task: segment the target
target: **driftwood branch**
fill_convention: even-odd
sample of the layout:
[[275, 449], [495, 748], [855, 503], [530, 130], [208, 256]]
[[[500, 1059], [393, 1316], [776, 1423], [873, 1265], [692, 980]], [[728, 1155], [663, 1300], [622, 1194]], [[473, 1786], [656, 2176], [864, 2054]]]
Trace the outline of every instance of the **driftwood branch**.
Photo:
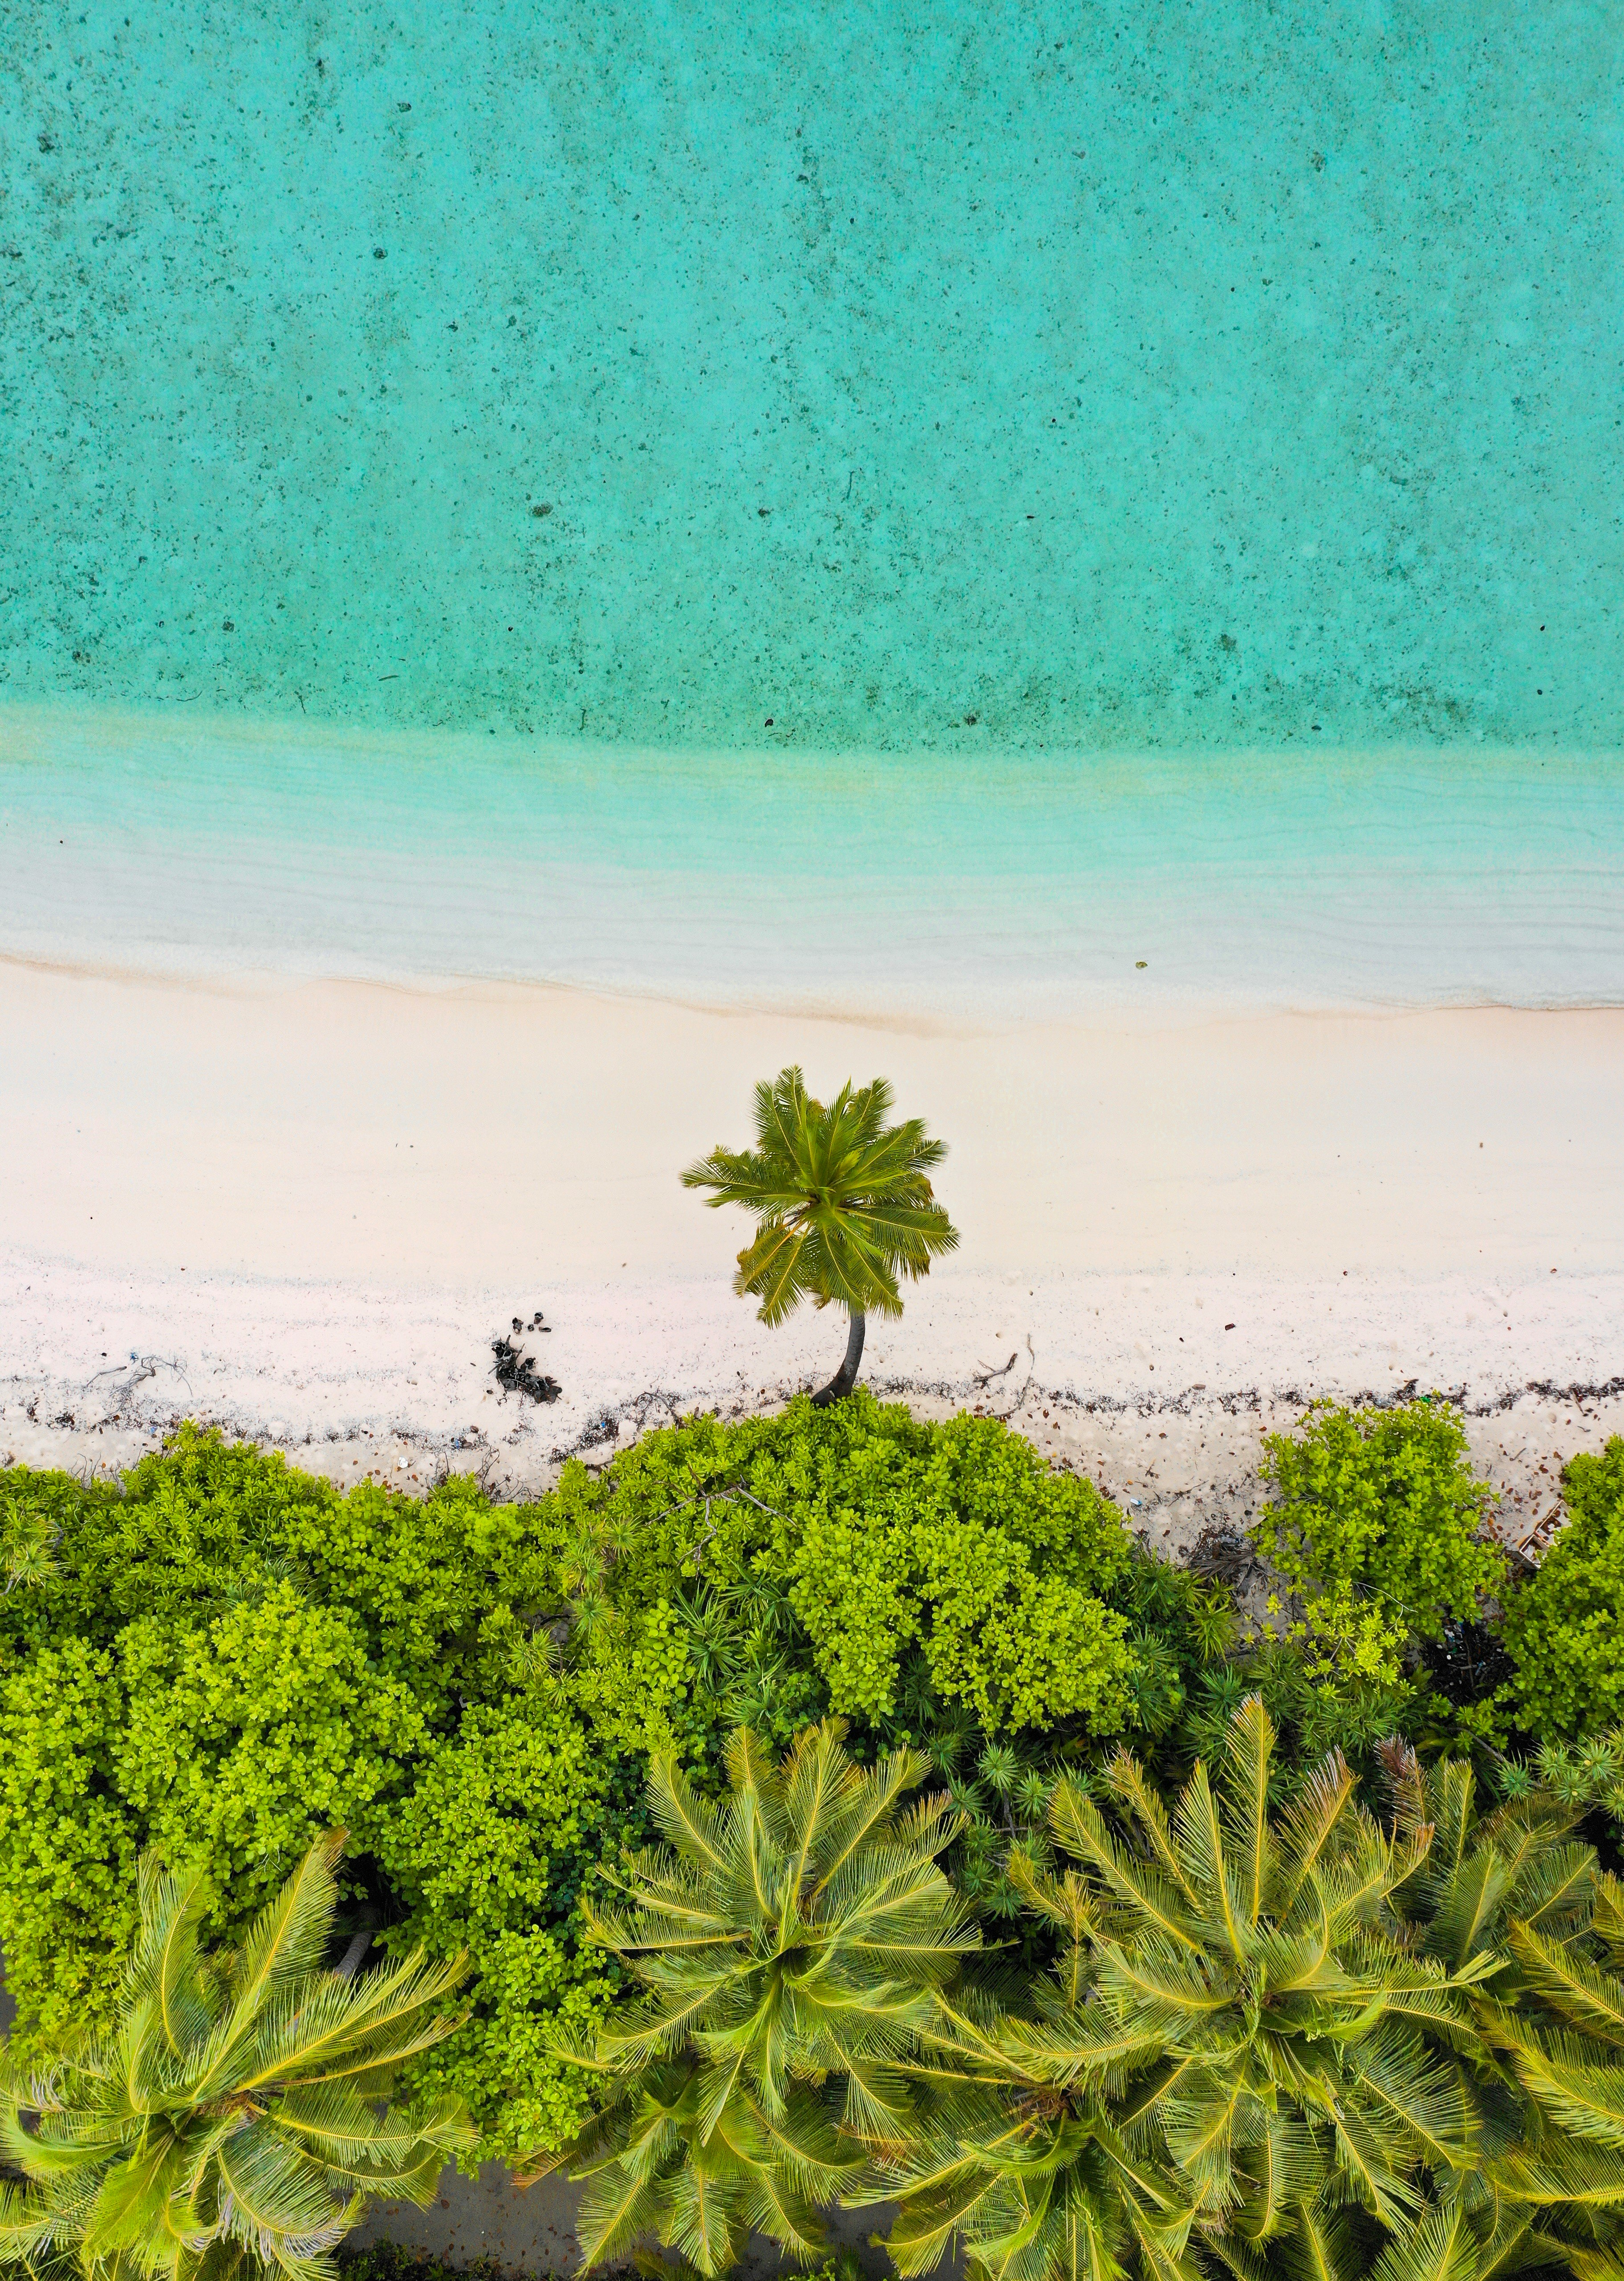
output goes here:
[[110, 1366], [108, 1371], [93, 1374], [86, 1382], [86, 1392], [104, 1377], [122, 1377], [122, 1382], [113, 1390], [118, 1399], [127, 1399], [139, 1385], [156, 1376], [159, 1370], [166, 1370], [177, 1376], [185, 1387], [189, 1399], [193, 1399], [189, 1381], [178, 1361], [152, 1355], [139, 1356], [132, 1352], [128, 1361], [134, 1367], [126, 1372], [126, 1365], [122, 1363]]

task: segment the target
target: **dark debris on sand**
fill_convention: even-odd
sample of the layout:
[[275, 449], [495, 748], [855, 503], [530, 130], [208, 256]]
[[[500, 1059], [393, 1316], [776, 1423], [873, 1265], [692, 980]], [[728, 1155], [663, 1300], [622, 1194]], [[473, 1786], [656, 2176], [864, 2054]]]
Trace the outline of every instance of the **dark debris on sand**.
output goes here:
[[528, 1326], [517, 1316], [512, 1319], [511, 1336], [499, 1336], [492, 1342], [493, 1375], [501, 1389], [520, 1394], [539, 1403], [552, 1403], [559, 1398], [561, 1389], [556, 1379], [538, 1370], [535, 1357], [523, 1352], [523, 1345], [531, 1333], [549, 1333], [538, 1309]]

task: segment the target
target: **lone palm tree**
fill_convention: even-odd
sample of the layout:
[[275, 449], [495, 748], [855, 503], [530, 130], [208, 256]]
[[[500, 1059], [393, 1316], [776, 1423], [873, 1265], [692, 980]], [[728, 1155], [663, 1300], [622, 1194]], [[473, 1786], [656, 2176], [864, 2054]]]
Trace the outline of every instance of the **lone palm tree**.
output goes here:
[[945, 1143], [927, 1139], [922, 1119], [887, 1125], [893, 1094], [883, 1078], [858, 1089], [848, 1082], [828, 1107], [808, 1096], [800, 1068], [790, 1067], [755, 1088], [756, 1149], [737, 1152], [720, 1147], [681, 1174], [684, 1187], [710, 1190], [709, 1205], [739, 1204], [755, 1213], [760, 1224], [754, 1241], [739, 1254], [734, 1290], [760, 1298], [759, 1319], [776, 1326], [806, 1296], [821, 1308], [833, 1302], [846, 1308], [850, 1325], [845, 1359], [835, 1377], [813, 1397], [821, 1406], [850, 1394], [859, 1372], [867, 1313], [901, 1314], [899, 1278], [926, 1275], [932, 1256], [955, 1248], [959, 1234], [935, 1201], [927, 1171], [947, 1154]]
[[197, 1936], [205, 1892], [200, 1877], [174, 1878], [147, 1856], [140, 1871], [141, 1928], [117, 2024], [28, 2078], [8, 2065], [0, 2069], [0, 2151], [25, 2184], [0, 2183], [0, 2259], [38, 2274], [66, 2270], [206, 2281], [264, 2269], [288, 2281], [332, 2281], [334, 2248], [372, 2197], [428, 2202], [447, 2155], [471, 2147], [475, 2136], [457, 2106], [387, 2105], [399, 2068], [459, 2024], [444, 2009], [466, 1975], [466, 1958], [430, 1962], [419, 1953], [357, 1976], [323, 1969], [343, 1832], [319, 1842], [236, 1949], [204, 1954]]

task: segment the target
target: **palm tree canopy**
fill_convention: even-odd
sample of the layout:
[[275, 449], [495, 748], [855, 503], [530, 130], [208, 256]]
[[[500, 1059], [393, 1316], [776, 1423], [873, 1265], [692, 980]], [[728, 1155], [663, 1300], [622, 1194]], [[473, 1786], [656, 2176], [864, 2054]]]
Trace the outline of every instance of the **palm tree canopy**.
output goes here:
[[350, 1978], [321, 1968], [334, 1912], [342, 1831], [319, 1842], [236, 1949], [205, 1954], [197, 1935], [206, 1894], [202, 1875], [174, 1877], [147, 1856], [140, 1870], [141, 1927], [116, 2027], [104, 2039], [89, 2039], [32, 2080], [0, 2069], [0, 2151], [27, 2183], [0, 2185], [0, 2257], [40, 2270], [72, 2254], [88, 2274], [167, 2276], [173, 2281], [267, 2268], [294, 2281], [327, 2281], [336, 2270], [330, 2254], [371, 2197], [429, 2201], [445, 2159], [475, 2141], [459, 2107], [386, 2105], [400, 2066], [458, 2025], [444, 2010], [466, 1975], [466, 1958], [430, 1963], [418, 1953]]
[[737, 1203], [757, 1215], [757, 1237], [739, 1256], [735, 1291], [759, 1298], [759, 1319], [776, 1326], [806, 1296], [821, 1307], [837, 1302], [853, 1315], [901, 1313], [900, 1277], [916, 1279], [928, 1272], [932, 1258], [957, 1246], [958, 1233], [934, 1199], [928, 1171], [947, 1154], [944, 1143], [928, 1139], [919, 1118], [888, 1126], [893, 1094], [883, 1078], [858, 1089], [848, 1082], [829, 1106], [808, 1096], [800, 1068], [790, 1066], [755, 1090], [756, 1149], [733, 1152], [721, 1146], [681, 1174], [684, 1187], [712, 1191], [707, 1200], [713, 1208]]
[[1395, 1898], [1409, 1937], [1421, 1952], [1452, 1968], [1474, 1960], [1491, 1963], [1473, 1991], [1473, 2025], [1488, 2051], [1477, 2071], [1486, 2096], [1521, 2094], [1511, 2122], [1494, 2135], [1482, 2175], [1501, 2205], [1524, 2223], [1543, 2256], [1592, 2281], [1624, 2274], [1624, 1886], [1600, 1869], [1591, 1846], [1569, 1840], [1580, 1805], [1536, 1790], [1480, 1813], [1470, 1765], [1449, 1761], [1424, 1770], [1407, 1744], [1383, 1746], [1396, 1828], [1404, 1834], [1426, 1827], [1433, 1836], [1419, 1869]]
[[1334, 1755], [1278, 1821], [1268, 1810], [1273, 1730], [1256, 1697], [1236, 1713], [1217, 1789], [1199, 1764], [1171, 1813], [1125, 1752], [1107, 1773], [1117, 1826], [1074, 1786], [1063, 1785], [1051, 1809], [1055, 1837], [1083, 1867], [1059, 1885], [1026, 1872], [1022, 1879], [1033, 1899], [1086, 1926], [1089, 1962], [1081, 2001], [1051, 2004], [1039, 2023], [1011, 2032], [1011, 2047], [1039, 2078], [1056, 2084], [1122, 2077], [1138, 2135], [1187, 2181], [1199, 2212], [1257, 2241], [1299, 2230], [1299, 2209], [1360, 2205], [1391, 2230], [1404, 2226], [1419, 2208], [1419, 2173], [1465, 2170], [1474, 2159], [1474, 2111], [1458, 2067], [1424, 2043], [1422, 2028], [1464, 2031], [1473, 1976], [1409, 1951], [1392, 1933], [1392, 1897], [1426, 1859], [1431, 1831], [1390, 1832], [1357, 1805], [1349, 1768]]
[[[1011, 1876], [1063, 1936], [1060, 1963], [1021, 2017], [965, 1993], [939, 1996], [929, 2127], [881, 2156], [867, 2191], [903, 2197], [891, 2251], [904, 2275], [930, 2269], [956, 2234], [978, 2269], [1009, 2281], [1068, 2281], [1117, 2274], [1365, 2277], [1385, 2240], [1383, 2281], [1460, 2280], [1544, 2260], [1551, 2221], [1578, 2202], [1577, 2175], [1624, 2195], [1617, 2159], [1535, 2161], [1517, 2147], [1545, 2143], [1538, 2099], [1604, 2134], [1606, 2095], [1580, 2068], [1554, 2083], [1572, 2040], [1525, 2038], [1502, 2060], [1493, 2050], [1497, 1986], [1515, 1954], [1556, 2008], [1557, 1965], [1520, 1923], [1570, 1931], [1584, 1914], [1595, 1857], [1558, 1844], [1564, 1817], [1537, 1805], [1474, 1821], [1463, 1770], [1424, 1779], [1408, 1760], [1397, 1769], [1398, 1810], [1385, 1826], [1358, 1805], [1349, 1769], [1334, 1753], [1280, 1814], [1270, 1808], [1273, 1730], [1255, 1697], [1236, 1713], [1215, 1782], [1201, 1764], [1170, 1810], [1126, 1752], [1105, 1771], [1110, 1815], [1078, 1784], [1060, 1784], [1050, 1808], [1055, 1844], [1081, 1866], [1061, 1874], [1017, 1856]], [[1615, 2000], [1593, 1971], [1586, 1985], [1598, 2012]]]
[[640, 1856], [624, 1876], [610, 1877], [625, 1906], [588, 1914], [596, 1938], [629, 1965], [647, 1992], [607, 2023], [592, 2052], [570, 2053], [610, 2077], [611, 2102], [568, 2148], [544, 2161], [589, 2180], [578, 2228], [586, 2262], [611, 2259], [651, 2233], [707, 2276], [726, 2271], [753, 2225], [801, 2258], [824, 2246], [816, 2206], [834, 2200], [862, 2163], [862, 2138], [901, 2129], [910, 2099], [902, 2064], [932, 2015], [932, 1998], [979, 1940], [936, 1860], [961, 1826], [944, 1797], [905, 1804], [929, 1768], [923, 1754], [901, 1750], [866, 1770], [848, 1757], [839, 1720], [804, 1732], [781, 1765], [772, 1763], [746, 1728], [731, 1739], [728, 1798], [714, 1804], [696, 1794], [672, 1759], [656, 1760], [649, 1782], [650, 1807], [669, 1846]]

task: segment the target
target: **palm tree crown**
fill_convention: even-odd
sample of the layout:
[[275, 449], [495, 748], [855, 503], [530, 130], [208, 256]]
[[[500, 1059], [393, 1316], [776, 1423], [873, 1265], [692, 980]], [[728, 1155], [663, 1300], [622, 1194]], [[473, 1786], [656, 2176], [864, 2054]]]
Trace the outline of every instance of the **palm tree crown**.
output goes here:
[[578, 2228], [585, 2262], [605, 2262], [651, 2233], [708, 2277], [728, 2270], [753, 2225], [801, 2258], [824, 2244], [816, 2205], [832, 2201], [861, 2166], [862, 2138], [900, 2129], [910, 2099], [901, 2065], [932, 2014], [932, 1995], [979, 1940], [935, 1859], [960, 1828], [944, 1797], [903, 1806], [930, 1761], [906, 1750], [864, 1771], [845, 1751], [841, 1721], [806, 1730], [780, 1766], [765, 1757], [746, 1728], [729, 1744], [729, 1797], [714, 1805], [697, 1796], [670, 1758], [656, 1761], [649, 1783], [650, 1807], [671, 1849], [644, 1854], [617, 1884], [630, 1906], [619, 1914], [588, 1913], [594, 1935], [633, 1969], [647, 1993], [604, 2027], [592, 2051], [571, 2053], [610, 2078], [609, 2103], [569, 2146], [542, 2162], [589, 2180]]
[[893, 1094], [883, 1078], [858, 1089], [848, 1082], [829, 1106], [809, 1098], [798, 1066], [755, 1087], [755, 1150], [716, 1149], [682, 1173], [684, 1186], [710, 1190], [709, 1205], [739, 1204], [758, 1216], [756, 1238], [739, 1256], [735, 1291], [758, 1298], [760, 1320], [776, 1326], [803, 1299], [844, 1306], [852, 1321], [855, 1354], [848, 1355], [847, 1392], [861, 1354], [862, 1318], [869, 1311], [895, 1316], [903, 1311], [899, 1280], [926, 1275], [932, 1257], [955, 1249], [959, 1238], [946, 1212], [935, 1203], [928, 1171], [946, 1156], [945, 1143], [927, 1138], [922, 1119], [887, 1125]]
[[90, 2039], [33, 2080], [0, 2076], [0, 2148], [27, 2184], [0, 2184], [0, 2257], [40, 2270], [71, 2252], [88, 2273], [207, 2280], [266, 2267], [295, 2281], [325, 2281], [336, 2271], [329, 2254], [372, 2196], [428, 2202], [445, 2159], [475, 2140], [459, 2108], [386, 2106], [400, 2065], [452, 2030], [442, 2010], [466, 1975], [466, 1959], [430, 1963], [417, 1954], [354, 1977], [321, 1968], [336, 1899], [334, 1875], [344, 1833], [320, 1841], [236, 1950], [204, 1954], [197, 1936], [205, 1894], [201, 1876], [172, 1877], [148, 1856], [140, 1867], [141, 1927], [117, 2026], [104, 2039]]
[[1029, 1859], [1011, 1863], [1013, 1880], [1063, 1934], [1056, 1971], [1019, 2017], [968, 1992], [940, 1998], [924, 2128], [880, 2151], [867, 2196], [902, 2195], [889, 2247], [904, 2276], [930, 2269], [956, 2235], [978, 2270], [1004, 2281], [1113, 2281], [1126, 2269], [1167, 2281], [1226, 2273], [1241, 2281], [1476, 2281], [1541, 2263], [1616, 2277], [1624, 2196], [1624, 1989], [1597, 1954], [1624, 1955], [1624, 1898], [1586, 1846], [1564, 1844], [1573, 1813], [1537, 1795], [1478, 1817], [1465, 1766], [1422, 1772], [1402, 1747], [1388, 1753], [1395, 1812], [1384, 1825], [1359, 1806], [1347, 1765], [1334, 1753], [1280, 1815], [1269, 1808], [1273, 1731], [1254, 1697], [1235, 1713], [1216, 1785], [1200, 1764], [1171, 1812], [1125, 1752], [1105, 1772], [1110, 1817], [1076, 1784], [1062, 1783], [1050, 1807], [1054, 1840], [1082, 1866], [1056, 1877]]
[[1465, 2169], [1473, 2155], [1472, 2109], [1459, 2072], [1422, 2045], [1420, 2027], [1461, 2028], [1470, 1985], [1438, 1960], [1411, 1954], [1390, 1935], [1392, 1898], [1423, 1860], [1431, 1832], [1398, 1836], [1357, 1807], [1349, 1770], [1334, 1756], [1277, 1823], [1268, 1810], [1273, 1729], [1255, 1696], [1236, 1713], [1217, 1791], [1200, 1764], [1171, 1814], [1126, 1753], [1112, 1764], [1107, 1781], [1123, 1818], [1116, 1830], [1078, 1788], [1063, 1783], [1050, 1809], [1055, 1837], [1083, 1864], [1081, 1892], [1027, 1875], [1032, 1897], [1068, 1916], [1087, 1898], [1089, 1984], [1081, 2003], [1011, 2037], [1012, 2046], [1036, 2074], [1059, 2085], [1119, 2068], [1138, 2080], [1125, 2107], [1141, 2139], [1184, 2178], [1200, 2216], [1257, 2241], [1290, 2231], [1311, 2259], [1322, 2254], [1344, 2208], [1363, 2206], [1389, 2229], [1402, 2227], [1419, 2208], [1418, 2171]]

